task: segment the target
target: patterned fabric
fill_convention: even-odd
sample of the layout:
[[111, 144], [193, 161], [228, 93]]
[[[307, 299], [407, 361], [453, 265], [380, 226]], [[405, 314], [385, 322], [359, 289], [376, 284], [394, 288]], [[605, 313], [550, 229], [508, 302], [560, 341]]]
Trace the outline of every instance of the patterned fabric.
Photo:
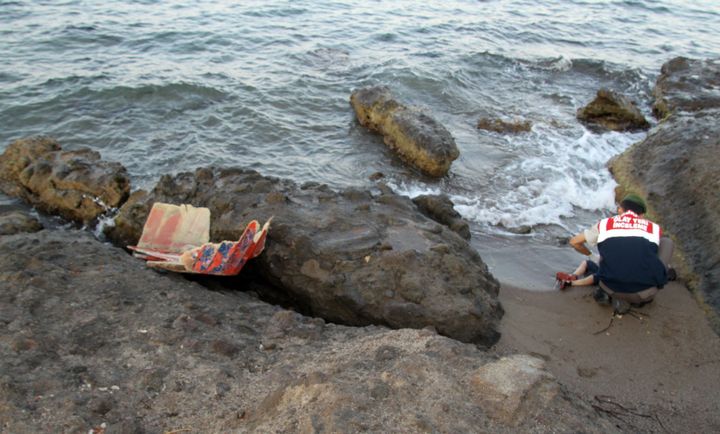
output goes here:
[[262, 227], [255, 219], [249, 223], [237, 241], [223, 241], [219, 243], [209, 243], [210, 210], [206, 208], [196, 208], [190, 205], [178, 205], [155, 203], [146, 221], [140, 241], [137, 246], [128, 246], [136, 257], [146, 260], [148, 266], [179, 272], [219, 275], [235, 275], [239, 273], [247, 261], [257, 256], [263, 251], [272, 216]]
[[253, 240], [259, 228], [259, 224], [254, 220], [247, 227], [238, 241], [234, 242], [229, 241], [225, 241], [215, 244], [206, 244], [196, 249], [193, 253], [194, 262], [192, 266], [192, 271], [196, 273], [219, 275], [233, 275], [238, 274], [247, 261], [253, 257], [256, 249], [256, 244]]

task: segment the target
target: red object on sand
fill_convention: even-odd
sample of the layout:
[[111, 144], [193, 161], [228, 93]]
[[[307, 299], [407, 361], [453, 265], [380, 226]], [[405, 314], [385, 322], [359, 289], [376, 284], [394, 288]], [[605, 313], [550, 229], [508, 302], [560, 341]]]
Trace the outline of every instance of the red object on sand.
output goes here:
[[571, 282], [577, 280], [578, 276], [568, 273], [560, 272], [556, 272], [556, 280], [559, 284], [560, 289], [565, 289], [568, 287], [573, 286]]

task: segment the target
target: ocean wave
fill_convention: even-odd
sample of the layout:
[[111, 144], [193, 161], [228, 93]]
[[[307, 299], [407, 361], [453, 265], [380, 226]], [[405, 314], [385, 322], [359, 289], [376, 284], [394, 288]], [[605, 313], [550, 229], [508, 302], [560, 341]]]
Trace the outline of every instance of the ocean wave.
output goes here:
[[[41, 132], [56, 136], [65, 147], [88, 146], [101, 151], [104, 158], [124, 163], [135, 181], [149, 182], [161, 173], [217, 163], [258, 168], [265, 174], [287, 177], [299, 182], [318, 181], [337, 186], [367, 185], [369, 175], [377, 171], [410, 195], [424, 190], [450, 194], [476, 226], [488, 227], [566, 223], [603, 209], [612, 183], [604, 165], [609, 157], [622, 151], [637, 135], [589, 134], [575, 117], [577, 109], [591, 101], [599, 87], [608, 87], [631, 97], [646, 114], [650, 108], [652, 85], [662, 63], [675, 55], [716, 55], [718, 13], [709, 11], [712, 2], [696, 3], [615, 0], [610, 2], [554, 0], [482, 3], [453, 0], [442, 2], [280, 2], [167, 2], [114, 0], [110, 2], [1, 2], [4, 14], [0, 14], [0, 59], [4, 59], [0, 108], [0, 150], [12, 139]], [[354, 88], [388, 84], [399, 101], [426, 110], [450, 131], [462, 153], [445, 179], [432, 181], [411, 170], [383, 144], [383, 138], [359, 125], [347, 99]], [[532, 122], [531, 132], [508, 136], [476, 129], [479, 117], [516, 118]]]
[[96, 89], [84, 87], [59, 98], [70, 99], [95, 100], [99, 102], [108, 102], [114, 100], [120, 100], [126, 103], [149, 101], [161, 106], [168, 101], [203, 101], [208, 104], [220, 101], [227, 97], [226, 93], [219, 89], [209, 86], [192, 83], [179, 82], [179, 83], [148, 84], [137, 86], [118, 86]]
[[628, 0], [617, 0], [616, 3], [621, 6], [626, 7], [632, 10], [633, 9], [648, 12], [664, 14], [665, 13], [670, 13], [673, 11], [670, 7], [660, 4], [656, 1]]
[[566, 72], [571, 70], [573, 66], [573, 60], [560, 56], [555, 58], [541, 59], [535, 62], [535, 66], [542, 69], [546, 69], [552, 71]]
[[440, 189], [436, 186], [415, 182], [393, 182], [392, 187], [401, 193], [412, 197], [422, 194], [437, 194], [443, 191], [449, 194], [460, 214], [490, 231], [502, 232], [506, 230], [525, 226], [558, 225], [565, 227], [577, 216], [577, 210], [600, 211], [609, 209], [614, 203], [614, 188], [616, 184], [605, 167], [606, 162], [613, 156], [619, 154], [641, 136], [615, 133], [597, 135], [586, 131], [579, 136], [567, 137], [568, 131], [559, 131], [549, 126], [535, 127], [533, 133], [524, 141], [534, 143], [534, 148], [517, 141], [507, 143], [515, 148], [509, 151], [510, 159], [499, 160], [485, 175], [483, 183], [477, 183], [475, 188], [456, 188], [449, 186]]
[[305, 8], [289, 7], [282, 7], [266, 6], [244, 12], [245, 17], [246, 16], [261, 18], [294, 17], [305, 14], [309, 11]]
[[41, 46], [45, 49], [50, 50], [80, 50], [87, 51], [96, 48], [106, 48], [122, 44], [126, 39], [120, 34], [110, 29], [106, 29], [95, 26], [88, 26], [68, 25], [63, 27], [50, 27], [41, 33], [45, 36], [41, 42]]
[[22, 78], [19, 74], [13, 73], [6, 71], [0, 71], [0, 82], [13, 82], [21, 80]]
[[74, 88], [91, 87], [112, 78], [106, 73], [96, 73], [98, 74], [78, 75], [73, 74], [65, 76], [48, 78], [46, 81], [39, 85], [47, 91], [52, 91], [59, 88], [74, 87]]

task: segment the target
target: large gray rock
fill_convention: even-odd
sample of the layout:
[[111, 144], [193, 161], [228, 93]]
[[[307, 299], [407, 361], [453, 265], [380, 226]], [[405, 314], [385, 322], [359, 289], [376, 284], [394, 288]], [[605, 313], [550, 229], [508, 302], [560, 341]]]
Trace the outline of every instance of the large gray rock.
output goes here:
[[662, 119], [677, 111], [684, 111], [693, 112], [710, 108], [720, 108], [720, 59], [714, 59], [702, 60], [677, 57], [665, 63], [661, 69], [661, 74], [658, 78], [653, 92], [656, 99], [652, 110], [657, 118]]
[[160, 433], [165, 432], [379, 432], [607, 433], [618, 432], [614, 425], [577, 396], [568, 395], [544, 367], [541, 359], [519, 355], [498, 359], [475, 348], [424, 330], [390, 330], [376, 326], [360, 328], [338, 326], [265, 304], [239, 291], [210, 291], [175, 274], [159, 274], [117, 248], [108, 247], [82, 232], [43, 232], [0, 237], [0, 374], [0, 431], [11, 433], [50, 432]]
[[404, 161], [430, 176], [439, 177], [446, 175], [453, 161], [459, 157], [459, 151], [452, 136], [447, 129], [434, 119], [422, 111], [415, 108], [408, 107], [397, 101], [388, 88], [383, 86], [361, 88], [354, 91], [351, 96], [350, 101], [360, 123], [371, 130], [383, 135], [385, 143], [401, 157]]
[[649, 129], [650, 125], [640, 111], [633, 102], [626, 97], [616, 92], [606, 89], [600, 89], [597, 93], [596, 98], [586, 106], [578, 110], [577, 115], [578, 119], [593, 127], [598, 127], [616, 131], [628, 131]]
[[[706, 301], [720, 313], [720, 199], [720, 173], [718, 169], [718, 158], [720, 154], [720, 108], [693, 113], [679, 112], [672, 115], [650, 132], [646, 139], [637, 143], [610, 163], [610, 169], [623, 190], [639, 192], [646, 195], [650, 215], [675, 239], [676, 249], [681, 262], [675, 265], [681, 269], [681, 277], [687, 278], [689, 287], [699, 290]], [[715, 329], [720, 333], [720, 322], [715, 319]]]
[[156, 201], [207, 207], [211, 210], [211, 240], [237, 239], [247, 222], [253, 218], [263, 222], [274, 215], [265, 252], [250, 264], [275, 286], [282, 289], [294, 303], [311, 313], [329, 321], [353, 325], [381, 324], [397, 328], [420, 328], [431, 326], [443, 334], [465, 342], [492, 344], [498, 337], [496, 328], [503, 311], [496, 297], [500, 286], [477, 253], [456, 233], [422, 215], [409, 198], [388, 192], [347, 191], [335, 192], [322, 185], [308, 184], [300, 187], [290, 182], [262, 176], [251, 170], [209, 168], [162, 178], [152, 192], [138, 191], [122, 207], [109, 236], [122, 244], [134, 244], [139, 237], [150, 207]]
[[659, 117], [665, 118], [644, 140], [637, 143], [610, 162], [610, 169], [623, 191], [635, 191], [646, 195], [650, 213], [675, 240], [677, 264], [681, 276], [715, 311], [709, 315], [714, 328], [720, 334], [720, 225], [720, 178], [717, 165], [720, 146], [720, 60], [694, 60], [678, 57], [664, 64], [654, 92], [657, 99], [655, 109]]
[[43, 211], [60, 215], [68, 219], [82, 223], [87, 223], [123, 203], [129, 194], [130, 183], [125, 168], [119, 164], [102, 161], [99, 153], [88, 149], [83, 149], [72, 151], [62, 151], [60, 145], [53, 139], [46, 137], [33, 137], [14, 141], [0, 157], [0, 190], [9, 195], [22, 198]]

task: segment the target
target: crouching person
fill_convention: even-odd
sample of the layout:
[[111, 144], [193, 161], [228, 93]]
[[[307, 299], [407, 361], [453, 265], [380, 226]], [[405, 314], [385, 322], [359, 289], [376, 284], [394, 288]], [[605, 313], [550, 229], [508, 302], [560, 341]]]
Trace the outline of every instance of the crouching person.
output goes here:
[[642, 198], [631, 193], [625, 197], [618, 206], [618, 215], [601, 220], [596, 224], [571, 238], [570, 243], [575, 250], [588, 256], [592, 254], [588, 247], [597, 246], [600, 258], [596, 261], [590, 260], [583, 261], [572, 274], [556, 273], [562, 289], [572, 286], [597, 285], [598, 289], [593, 294], [595, 300], [602, 304], [612, 304], [616, 313], [626, 313], [632, 306], [639, 307], [651, 301], [668, 280], [668, 275], [675, 272], [668, 267], [674, 246], [670, 239], [662, 236], [660, 225], [642, 217], [646, 211], [646, 205]]

